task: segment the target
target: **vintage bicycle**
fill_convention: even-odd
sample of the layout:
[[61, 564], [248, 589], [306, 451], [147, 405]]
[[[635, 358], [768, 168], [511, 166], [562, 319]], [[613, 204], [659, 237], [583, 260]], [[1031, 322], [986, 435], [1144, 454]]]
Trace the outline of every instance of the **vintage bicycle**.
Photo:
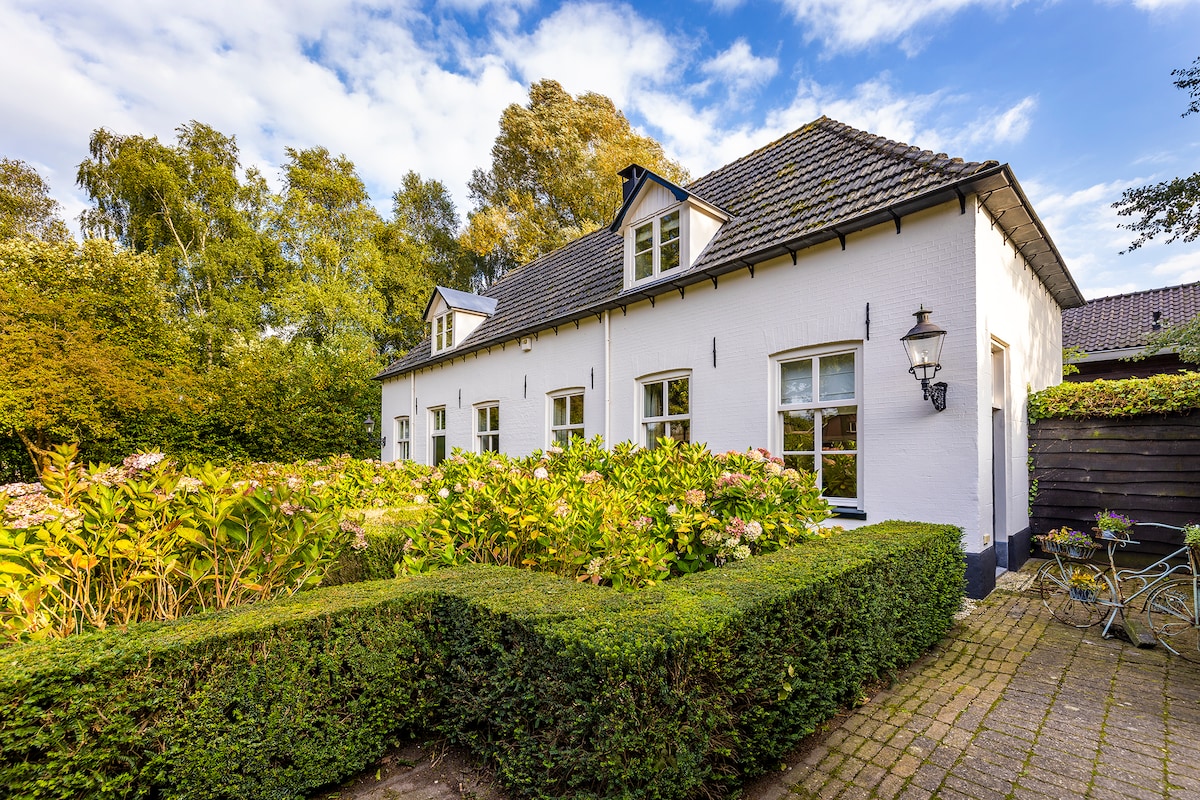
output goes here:
[[[1134, 637], [1138, 626], [1129, 616], [1130, 612], [1145, 614], [1146, 624], [1155, 640], [1172, 653], [1192, 661], [1200, 662], [1200, 570], [1197, 563], [1197, 547], [1185, 545], [1141, 569], [1117, 568], [1114, 556], [1118, 549], [1142, 544], [1127, 533], [1104, 532], [1087, 543], [1078, 538], [1068, 543], [1052, 542], [1042, 536], [1042, 548], [1054, 558], [1039, 568], [1035, 581], [1044, 605], [1058, 621], [1082, 629], [1103, 623], [1102, 634], [1106, 639], [1113, 636], [1113, 626], [1120, 619], [1127, 633]], [[1135, 523], [1134, 528], [1160, 528], [1182, 533], [1184, 528], [1158, 523]], [[1106, 548], [1108, 564], [1105, 570], [1091, 559], [1101, 547]]]

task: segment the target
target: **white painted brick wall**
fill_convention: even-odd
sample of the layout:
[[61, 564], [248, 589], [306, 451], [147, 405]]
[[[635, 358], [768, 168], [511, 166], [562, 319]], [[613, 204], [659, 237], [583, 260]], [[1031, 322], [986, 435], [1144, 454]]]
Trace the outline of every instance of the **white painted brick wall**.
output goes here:
[[[789, 257], [756, 266], [755, 278], [747, 270], [688, 287], [684, 298], [675, 292], [611, 313], [611, 442], [638, 438], [639, 377], [667, 370], [692, 370], [692, 438], [718, 450], [763, 446], [777, 452], [775, 412], [769, 390], [773, 355], [793, 349], [846, 343], [861, 345], [863, 385], [859, 424], [862, 500], [870, 522], [901, 518], [962, 525], [968, 550], [978, 553], [991, 533], [990, 336], [997, 336], [1010, 345], [1011, 433], [1010, 528], [1024, 516], [1024, 385], [1048, 385], [1060, 369], [1061, 342], [1057, 306], [1020, 265], [972, 205], [963, 216], [955, 202], [904, 218], [900, 235], [891, 223], [849, 236], [845, 252], [836, 242], [802, 251], [796, 266]], [[474, 404], [498, 400], [501, 405], [501, 447], [518, 456], [548, 445], [548, 392], [571, 386], [585, 386], [587, 436], [604, 432], [604, 326], [594, 318], [542, 333], [527, 354], [513, 343], [416, 373], [414, 384], [418, 410], [410, 412], [410, 376], [384, 382], [383, 419], [413, 413], [413, 458], [428, 462], [428, 407], [447, 406], [449, 446], [474, 449]], [[948, 332], [938, 379], [949, 383], [948, 409], [940, 414], [922, 398], [918, 382], [910, 375], [900, 338], [916, 321], [912, 315], [922, 303]], [[870, 341], [865, 340], [866, 303], [871, 315]], [[713, 337], [717, 340], [717, 367], [712, 362]]]

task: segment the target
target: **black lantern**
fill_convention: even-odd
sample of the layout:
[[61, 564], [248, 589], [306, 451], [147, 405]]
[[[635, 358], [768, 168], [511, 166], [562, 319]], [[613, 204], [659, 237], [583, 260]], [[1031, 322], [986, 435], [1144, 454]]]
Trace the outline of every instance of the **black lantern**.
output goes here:
[[[374, 431], [375, 421], [372, 415], [369, 412], [365, 418], [364, 417], [363, 423], [367, 436], [371, 437]], [[382, 435], [379, 439], [379, 447], [386, 447], [386, 437]]]
[[921, 383], [924, 399], [931, 400], [936, 410], [941, 412], [946, 406], [946, 390], [948, 385], [944, 382], [932, 383], [932, 379], [941, 368], [940, 357], [946, 331], [928, 320], [931, 311], [922, 308], [913, 314], [917, 319], [917, 323], [902, 339], [910, 365], [909, 371]]

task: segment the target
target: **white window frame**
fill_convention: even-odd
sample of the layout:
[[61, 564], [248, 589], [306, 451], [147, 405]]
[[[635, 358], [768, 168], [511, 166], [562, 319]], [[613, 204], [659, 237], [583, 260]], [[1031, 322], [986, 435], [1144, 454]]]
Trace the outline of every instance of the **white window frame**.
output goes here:
[[445, 313], [436, 316], [433, 321], [431, 338], [433, 342], [433, 351], [437, 353], [454, 348], [454, 311], [450, 310]]
[[[672, 424], [686, 423], [686, 433], [682, 441], [692, 442], [692, 420], [694, 409], [692, 398], [692, 374], [690, 370], [678, 370], [670, 372], [656, 374], [639, 378], [637, 382], [637, 406], [639, 425], [639, 440], [641, 445], [650, 449], [656, 448], [656, 437], [651, 437], [649, 429], [651, 425], [662, 424], [667, 427], [665, 432], [669, 437]], [[688, 381], [688, 408], [686, 413], [669, 413], [669, 383], [680, 379]], [[646, 388], [657, 384], [662, 386], [662, 413], [658, 415], [647, 414], [646, 403]]]
[[[548, 394], [548, 445], [562, 447], [566, 446], [574, 436], [586, 439], [586, 412], [585, 389], [581, 387], [557, 390]], [[558, 400], [564, 401], [565, 407], [566, 421], [561, 424], [556, 424], [555, 409]], [[571, 423], [571, 412], [576, 400], [581, 407], [579, 423]]]
[[[431, 466], [436, 466], [449, 455], [447, 444], [447, 410], [445, 406], [428, 408], [429, 430], [429, 462]], [[438, 459], [437, 452], [437, 438], [442, 438], [442, 459]], [[440, 421], [441, 426], [437, 427]]]
[[485, 402], [474, 406], [475, 442], [477, 453], [500, 452], [500, 405], [498, 401]]
[[399, 416], [394, 418], [393, 440], [394, 444], [394, 456], [396, 460], [411, 460], [411, 419], [407, 416]]
[[[662, 275], [680, 269], [685, 263], [684, 244], [686, 240], [685, 221], [687, 217], [682, 204], [658, 211], [652, 216], [633, 223], [629, 226], [628, 257], [628, 276], [630, 285], [653, 281]], [[666, 269], [662, 268], [662, 250], [664, 245], [674, 242], [676, 246], [676, 264]], [[650, 274], [641, 277], [637, 277], [637, 258], [639, 253], [651, 253], [652, 260]], [[662, 239], [662, 223], [671, 216], [676, 216], [676, 237], [665, 242]], [[639, 251], [637, 238], [639, 231], [650, 227], [651, 237], [649, 248]]]
[[[862, 442], [863, 380], [862, 349], [860, 344], [844, 344], [820, 348], [809, 348], [783, 353], [772, 357], [772, 397], [775, 452], [787, 461], [789, 455], [802, 455], [812, 458], [818, 486], [824, 491], [824, 461], [820, 454], [853, 455], [855, 460], [855, 497], [826, 495], [826, 499], [837, 509], [862, 511], [863, 507], [863, 471]], [[854, 361], [854, 397], [848, 398], [820, 400], [820, 359], [852, 354]], [[812, 401], [784, 403], [783, 392], [783, 365], [806, 360], [812, 360]], [[813, 416], [813, 451], [786, 451], [784, 444], [785, 421], [783, 416], [789, 412], [811, 412]], [[849, 432], [855, 434], [854, 449], [826, 450], [824, 440], [826, 420], [831, 410], [854, 408], [855, 419], [848, 422]]]

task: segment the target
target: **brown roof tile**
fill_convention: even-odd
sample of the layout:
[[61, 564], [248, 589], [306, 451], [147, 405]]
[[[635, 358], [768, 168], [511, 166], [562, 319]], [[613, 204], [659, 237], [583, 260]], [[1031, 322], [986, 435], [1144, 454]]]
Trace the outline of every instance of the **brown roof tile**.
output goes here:
[[1106, 297], [1090, 301], [1081, 307], [1063, 310], [1063, 347], [1076, 347], [1086, 352], [1093, 353], [1122, 349], [1143, 347], [1155, 329], [1155, 314], [1159, 313], [1158, 324], [1183, 324], [1200, 314], [1200, 282]]

